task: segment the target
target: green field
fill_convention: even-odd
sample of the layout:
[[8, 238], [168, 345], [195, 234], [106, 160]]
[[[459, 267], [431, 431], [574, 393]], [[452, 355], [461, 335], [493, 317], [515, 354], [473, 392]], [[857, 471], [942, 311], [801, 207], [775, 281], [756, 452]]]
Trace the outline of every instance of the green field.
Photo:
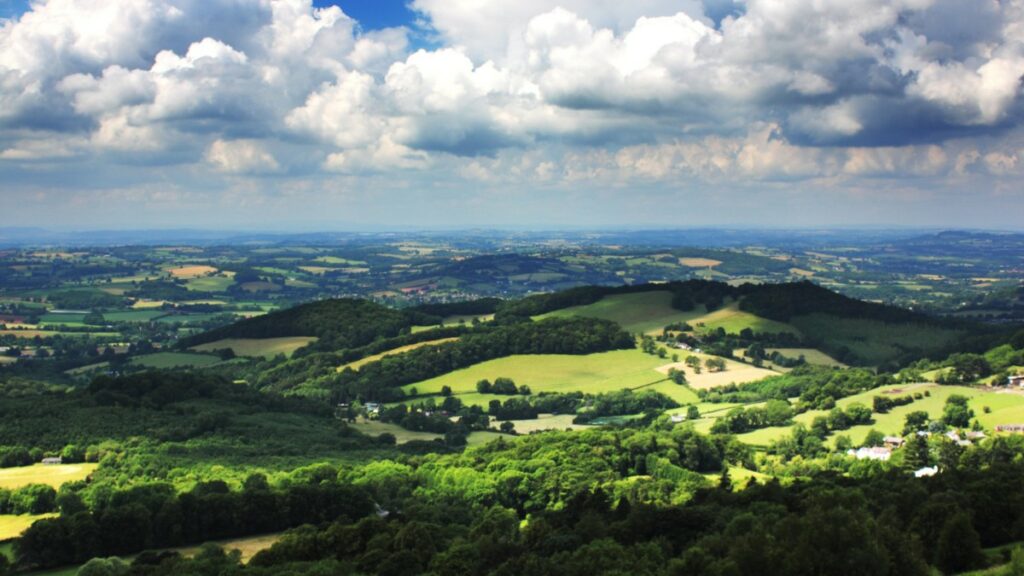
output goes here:
[[200, 352], [210, 352], [222, 349], [231, 349], [238, 356], [272, 358], [280, 354], [290, 357], [296, 350], [316, 341], [316, 337], [283, 337], [279, 338], [253, 339], [225, 339], [196, 346], [190, 349]]
[[0, 489], [13, 490], [31, 484], [46, 484], [56, 488], [67, 482], [82, 480], [89, 476], [98, 466], [98, 464], [90, 463], [50, 465], [37, 464], [30, 466], [0, 469]]
[[[642, 387], [666, 380], [666, 376], [655, 370], [667, 361], [634, 349], [583, 355], [517, 355], [488, 361], [405, 387], [405, 391], [415, 387], [418, 394], [437, 394], [446, 384], [467, 404], [486, 405], [486, 400], [503, 397], [476, 394], [476, 381], [501, 377], [511, 378], [519, 385], [528, 385], [533, 392], [581, 392], [594, 394]], [[682, 403], [695, 401], [696, 395], [685, 387], [672, 385], [672, 397]]]
[[219, 357], [211, 355], [171, 352], [161, 352], [152, 354], [135, 357], [130, 362], [131, 364], [153, 369], [165, 369], [190, 367], [199, 368], [209, 367], [222, 361]]
[[114, 312], [104, 312], [103, 317], [108, 322], [147, 323], [168, 313], [161, 310], [142, 310], [138, 310]]
[[[372, 436], [377, 436], [383, 433], [389, 433], [395, 436], [397, 444], [403, 444], [414, 440], [423, 441], [430, 441], [442, 439], [443, 435], [426, 432], [409, 431], [396, 424], [388, 423], [372, 420], [360, 419], [359, 421], [351, 425], [356, 431]], [[485, 444], [499, 437], [510, 438], [510, 436], [496, 432], [480, 431], [473, 431], [467, 439], [468, 445], [473, 446]]]
[[570, 307], [545, 314], [536, 318], [581, 316], [611, 320], [619, 324], [626, 330], [632, 333], [642, 333], [659, 332], [668, 324], [691, 321], [704, 315], [703, 306], [689, 312], [682, 312], [671, 307], [672, 294], [668, 290], [642, 293], [613, 295], [604, 297], [600, 301], [587, 305]]
[[399, 354], [427, 346], [434, 346], [458, 340], [457, 336], [435, 340], [421, 342], [392, 349], [378, 354], [372, 355], [338, 367], [339, 372], [349, 368], [356, 370], [369, 363], [374, 362], [388, 356]]
[[186, 288], [191, 291], [202, 292], [225, 292], [230, 286], [234, 284], [234, 279], [229, 277], [221, 276], [208, 276], [190, 279], [186, 283]]
[[85, 326], [84, 322], [85, 314], [58, 314], [48, 313], [41, 316], [39, 322], [40, 325], [61, 325], [77, 327]]
[[689, 322], [700, 331], [708, 331], [720, 328], [731, 334], [737, 334], [747, 328], [757, 333], [791, 333], [799, 335], [800, 331], [788, 324], [763, 318], [739, 309], [738, 303], [734, 302], [712, 312], [695, 318]]
[[0, 541], [13, 539], [17, 538], [37, 520], [44, 518], [56, 516], [56, 514], [46, 514], [44, 515], [0, 515]]

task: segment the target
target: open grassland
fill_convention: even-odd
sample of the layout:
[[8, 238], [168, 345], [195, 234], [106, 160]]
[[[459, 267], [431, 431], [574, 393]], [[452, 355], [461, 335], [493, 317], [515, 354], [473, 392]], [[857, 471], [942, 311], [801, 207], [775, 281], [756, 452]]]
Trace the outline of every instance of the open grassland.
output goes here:
[[938, 349], [953, 343], [963, 332], [922, 324], [889, 324], [876, 320], [841, 318], [820, 314], [793, 317], [790, 322], [809, 338], [827, 342], [833, 346], [845, 346], [866, 363], [876, 365], [894, 359], [909, 350], [930, 350]]
[[145, 368], [158, 369], [184, 368], [186, 367], [201, 368], [208, 367], [221, 362], [220, 358], [212, 355], [170, 352], [160, 352], [136, 357], [131, 360], [131, 364]]
[[434, 346], [458, 340], [457, 336], [456, 337], [446, 338], [416, 343], [396, 348], [346, 364], [338, 368], [339, 372], [349, 368], [356, 370], [369, 363], [374, 362], [388, 356], [396, 355], [423, 347], [430, 346]]
[[109, 322], [144, 323], [152, 321], [157, 318], [166, 315], [166, 312], [159, 310], [133, 310], [131, 311], [109, 312], [103, 312], [104, 319]]
[[763, 318], [739, 309], [737, 302], [733, 302], [719, 309], [707, 314], [693, 318], [690, 322], [698, 331], [709, 331], [721, 328], [727, 333], [736, 334], [747, 328], [756, 333], [791, 333], [799, 335], [801, 331], [788, 324]]
[[[527, 434], [535, 432], [550, 430], [564, 430], [568, 429], [577, 430], [587, 429], [590, 426], [572, 423], [576, 415], [570, 414], [539, 414], [537, 419], [527, 420], [513, 420], [509, 421], [515, 426], [515, 431], [520, 434]], [[500, 426], [501, 422], [495, 421], [492, 424], [492, 428], [496, 429]]]
[[610, 295], [592, 304], [567, 308], [542, 315], [536, 318], [581, 316], [611, 320], [619, 324], [626, 330], [632, 333], [644, 333], [659, 332], [668, 324], [691, 321], [704, 315], [704, 308], [699, 306], [694, 311], [682, 312], [671, 307], [672, 295], [668, 290], [642, 293]]
[[836, 360], [827, 354], [819, 350], [811, 348], [771, 348], [766, 350], [769, 355], [775, 352], [778, 352], [788, 358], [798, 358], [802, 355], [808, 364], [835, 367], [846, 367], [846, 365]]
[[[975, 412], [980, 423], [987, 429], [994, 429], [996, 425], [1019, 424], [1024, 424], [1024, 395], [1017, 391], [1001, 390], [977, 396], [971, 400], [970, 405]], [[985, 413], [986, 406], [991, 412]]]
[[83, 480], [97, 468], [99, 464], [89, 463], [74, 464], [48, 465], [39, 464], [22, 467], [0, 469], [0, 489], [14, 490], [32, 484], [45, 484], [57, 488], [67, 482]]
[[[395, 436], [397, 444], [403, 444], [412, 441], [430, 441], [442, 439], [443, 435], [426, 432], [409, 431], [396, 424], [362, 419], [351, 425], [355, 430], [370, 436], [377, 436], [383, 433], [388, 433]], [[482, 445], [500, 437], [508, 439], [514, 437], [496, 432], [484, 431], [473, 431], [466, 440], [470, 446]]]
[[45, 518], [57, 516], [57, 514], [45, 514], [43, 515], [0, 515], [0, 541], [13, 539], [17, 538], [36, 521]]
[[85, 326], [84, 321], [86, 314], [74, 313], [48, 313], [41, 316], [39, 322], [40, 325], [62, 325], [78, 327]]
[[571, 392], [600, 393], [640, 387], [664, 380], [665, 376], [657, 372], [656, 368], [664, 364], [664, 360], [633, 349], [582, 355], [516, 355], [484, 362], [415, 384], [404, 387], [407, 392], [414, 387], [419, 394], [438, 394], [443, 386], [449, 386], [456, 395], [476, 394], [476, 382], [482, 379], [493, 380], [498, 377], [512, 378], [518, 385], [528, 385], [535, 394], [541, 392]]
[[199, 277], [191, 279], [186, 282], [186, 288], [191, 291], [200, 292], [224, 292], [234, 283], [234, 279], [230, 277], [217, 275], [219, 276], [209, 276]]
[[179, 279], [189, 279], [214, 274], [218, 272], [218, 269], [214, 267], [206, 265], [190, 265], [169, 269], [168, 271], [172, 277]]
[[282, 337], [278, 338], [252, 339], [224, 339], [196, 346], [190, 349], [199, 352], [211, 352], [217, 350], [230, 349], [238, 356], [272, 358], [280, 354], [290, 357], [296, 350], [318, 340], [314, 337]]

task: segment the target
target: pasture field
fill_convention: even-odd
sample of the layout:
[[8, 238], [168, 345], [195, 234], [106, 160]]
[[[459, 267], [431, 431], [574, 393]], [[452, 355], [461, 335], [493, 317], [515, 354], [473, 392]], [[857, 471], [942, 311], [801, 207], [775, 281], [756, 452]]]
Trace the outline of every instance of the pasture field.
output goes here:
[[871, 365], [877, 365], [896, 358], [907, 349], [937, 349], [953, 343], [963, 332], [920, 324], [889, 324], [876, 320], [841, 318], [820, 314], [793, 317], [789, 322], [808, 337], [826, 341], [835, 346], [845, 346], [865, 362]]
[[280, 286], [271, 282], [260, 281], [256, 282], [246, 282], [240, 286], [242, 290], [249, 293], [253, 293], [276, 292], [281, 290]]
[[723, 328], [727, 333], [736, 334], [747, 328], [757, 333], [790, 333], [799, 335], [801, 331], [788, 324], [763, 318], [739, 309], [738, 302], [733, 302], [723, 307], [707, 314], [694, 318], [689, 322], [699, 331], [709, 331]]
[[130, 362], [131, 364], [153, 369], [165, 369], [190, 367], [199, 368], [209, 367], [222, 361], [219, 357], [211, 355], [173, 352], [162, 352], [135, 357]]
[[632, 333], [659, 333], [666, 325], [678, 322], [690, 322], [705, 315], [704, 307], [698, 306], [694, 311], [682, 312], [671, 307], [672, 294], [667, 291], [628, 294], [622, 294], [607, 296], [592, 304], [566, 308], [545, 314], [535, 318], [583, 316], [610, 320], [619, 324], [626, 330]]
[[710, 268], [722, 264], [721, 261], [712, 259], [696, 257], [683, 257], [678, 260], [680, 265], [692, 268]]
[[37, 464], [30, 466], [0, 469], [0, 489], [14, 490], [30, 484], [45, 484], [57, 488], [67, 482], [83, 480], [97, 468], [99, 464], [91, 463], [49, 465]]
[[168, 271], [172, 277], [179, 279], [190, 279], [214, 274], [218, 272], [218, 269], [214, 267], [206, 265], [188, 265], [169, 269]]
[[106, 321], [111, 322], [140, 323], [147, 323], [167, 314], [167, 313], [161, 310], [131, 310], [133, 311], [109, 312], [104, 312], [103, 316]]
[[734, 383], [738, 384], [760, 380], [778, 374], [773, 371], [733, 360], [722, 358], [725, 362], [726, 369], [718, 372], [712, 372], [702, 367], [701, 374], [695, 374], [693, 370], [685, 364], [685, 359], [690, 356], [696, 356], [703, 362], [714, 356], [670, 349], [669, 354], [678, 353], [681, 360], [680, 362], [664, 364], [656, 369], [667, 377], [669, 370], [673, 368], [685, 371], [688, 385], [695, 389], [709, 389]]
[[0, 515], [0, 541], [15, 539], [17, 538], [36, 521], [45, 518], [54, 517], [59, 514], [32, 515]]
[[189, 349], [199, 352], [211, 352], [222, 349], [231, 349], [238, 356], [272, 358], [280, 354], [290, 357], [296, 350], [316, 341], [317, 337], [282, 337], [278, 338], [254, 339], [224, 339], [196, 346]]
[[[403, 444], [414, 440], [427, 441], [442, 439], [443, 435], [426, 432], [409, 431], [396, 424], [382, 422], [360, 418], [356, 423], [350, 425], [357, 431], [374, 437], [384, 433], [389, 433], [395, 436], [397, 444]], [[482, 431], [473, 431], [467, 439], [468, 445], [473, 446], [485, 444], [499, 437], [503, 437], [507, 439], [515, 437], [496, 432]]]
[[68, 338], [73, 338], [90, 336], [95, 337], [114, 337], [119, 335], [115, 332], [64, 332], [52, 330], [0, 330], [0, 335], [7, 336], [14, 336], [18, 338], [31, 339], [36, 337], [45, 338], [56, 336], [60, 336]]
[[81, 327], [85, 326], [84, 321], [86, 314], [72, 313], [48, 313], [41, 316], [39, 322], [40, 325], [64, 325], [68, 326]]
[[[510, 420], [515, 426], [515, 431], [521, 434], [550, 430], [564, 430], [568, 429], [577, 430], [587, 429], [590, 426], [578, 424], [573, 424], [574, 414], [539, 414], [537, 419], [527, 420]], [[501, 422], [493, 421], [492, 428], [497, 430]]]
[[436, 394], [446, 385], [465, 402], [474, 403], [471, 395], [476, 394], [476, 382], [482, 379], [492, 380], [498, 377], [512, 378], [518, 385], [528, 385], [534, 394], [544, 391], [553, 392], [572, 392], [599, 393], [646, 386], [667, 378], [654, 369], [664, 364], [664, 360], [634, 349], [583, 355], [516, 355], [484, 362], [421, 382], [403, 387], [406, 392], [415, 387], [419, 394]]
[[191, 291], [200, 292], [224, 292], [234, 283], [234, 279], [230, 277], [217, 275], [219, 276], [208, 276], [193, 278], [186, 282], [186, 288]]
[[144, 310], [148, 309], [159, 308], [168, 302], [161, 300], [149, 300], [141, 299], [136, 301], [132, 304], [132, 308], [138, 310]]
[[[996, 391], [974, 397], [970, 403], [971, 408], [975, 411], [977, 419], [987, 429], [994, 429], [996, 425], [1019, 424], [1024, 424], [1024, 395], [1016, 391]], [[990, 408], [990, 413], [985, 413], [985, 407]]]
[[421, 342], [396, 348], [349, 363], [337, 368], [339, 372], [349, 368], [356, 370], [367, 364], [381, 359], [385, 357], [399, 354], [423, 347], [430, 346], [434, 346], [458, 340], [457, 337], [446, 338]]
[[[269, 548], [281, 539], [281, 533], [213, 541], [211, 543], [218, 545], [226, 551], [238, 550], [241, 554], [241, 560], [243, 564], [248, 562], [251, 558], [261, 551]], [[201, 545], [170, 549], [179, 553], [185, 557], [193, 557], [200, 551]]]
[[357, 266], [367, 264], [364, 261], [350, 260], [334, 256], [319, 256], [314, 261], [331, 265], [340, 265]]
[[797, 358], [802, 355], [808, 364], [834, 367], [846, 367], [846, 365], [836, 360], [827, 354], [819, 350], [811, 348], [770, 348], [765, 350], [769, 355], [775, 352], [777, 352], [789, 358]]

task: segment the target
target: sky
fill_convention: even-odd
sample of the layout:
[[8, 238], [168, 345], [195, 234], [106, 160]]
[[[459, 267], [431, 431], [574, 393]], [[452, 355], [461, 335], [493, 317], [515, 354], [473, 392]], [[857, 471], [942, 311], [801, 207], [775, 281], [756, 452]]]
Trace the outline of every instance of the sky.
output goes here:
[[533, 228], [913, 226], [1024, 230], [1024, 0], [557, 0], [0, 0], [0, 227], [36, 226], [57, 229], [217, 228], [282, 231], [484, 227]]

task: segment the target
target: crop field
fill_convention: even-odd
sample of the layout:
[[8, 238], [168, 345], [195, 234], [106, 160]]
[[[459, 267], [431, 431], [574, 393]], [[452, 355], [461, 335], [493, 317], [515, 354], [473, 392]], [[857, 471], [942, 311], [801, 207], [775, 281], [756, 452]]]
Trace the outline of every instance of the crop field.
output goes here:
[[316, 337], [282, 337], [278, 338], [254, 339], [225, 339], [196, 346], [190, 349], [199, 352], [210, 352], [223, 349], [231, 349], [238, 356], [272, 358], [280, 354], [290, 357], [296, 350], [316, 341]]
[[879, 364], [895, 358], [906, 349], [937, 349], [952, 343], [963, 333], [958, 331], [917, 324], [889, 324], [875, 320], [841, 318], [820, 314], [814, 314], [792, 318], [791, 323], [808, 337], [825, 340], [834, 345], [846, 346], [855, 354], [869, 364]]
[[57, 514], [45, 514], [43, 515], [0, 515], [0, 541], [13, 539], [17, 538], [36, 521], [45, 518], [57, 516]]
[[686, 267], [697, 268], [705, 268], [714, 267], [723, 263], [721, 261], [712, 259], [695, 257], [683, 257], [679, 259], [679, 264]]
[[170, 352], [160, 352], [136, 357], [131, 360], [131, 364], [153, 369], [165, 369], [191, 367], [198, 368], [208, 367], [221, 362], [221, 359], [216, 356], [201, 354], [197, 354]]
[[167, 302], [162, 300], [137, 300], [132, 304], [132, 308], [138, 310], [143, 310], [148, 309], [159, 308], [163, 306]]
[[607, 296], [592, 304], [567, 308], [539, 316], [538, 318], [579, 316], [606, 319], [616, 322], [631, 333], [643, 333], [660, 332], [662, 328], [671, 323], [692, 321], [705, 315], [702, 306], [690, 312], [682, 312], [671, 307], [672, 293], [664, 291]]
[[167, 271], [175, 278], [182, 279], [189, 279], [214, 274], [218, 272], [218, 269], [214, 267], [206, 265], [190, 265], [171, 269]]
[[788, 324], [763, 318], [739, 309], [738, 303], [734, 302], [707, 314], [694, 318], [689, 322], [700, 331], [708, 331], [723, 328], [727, 333], [736, 334], [747, 328], [758, 333], [791, 333], [799, 335], [801, 331]]
[[13, 490], [31, 484], [45, 484], [57, 488], [67, 482], [83, 480], [97, 468], [99, 464], [89, 463], [75, 464], [49, 465], [38, 464], [30, 466], [0, 469], [0, 489]]
[[339, 372], [349, 368], [356, 370], [367, 364], [381, 359], [387, 356], [399, 354], [423, 347], [430, 346], [434, 346], [458, 340], [457, 337], [448, 338], [426, 341], [396, 348], [343, 365], [338, 368]]

